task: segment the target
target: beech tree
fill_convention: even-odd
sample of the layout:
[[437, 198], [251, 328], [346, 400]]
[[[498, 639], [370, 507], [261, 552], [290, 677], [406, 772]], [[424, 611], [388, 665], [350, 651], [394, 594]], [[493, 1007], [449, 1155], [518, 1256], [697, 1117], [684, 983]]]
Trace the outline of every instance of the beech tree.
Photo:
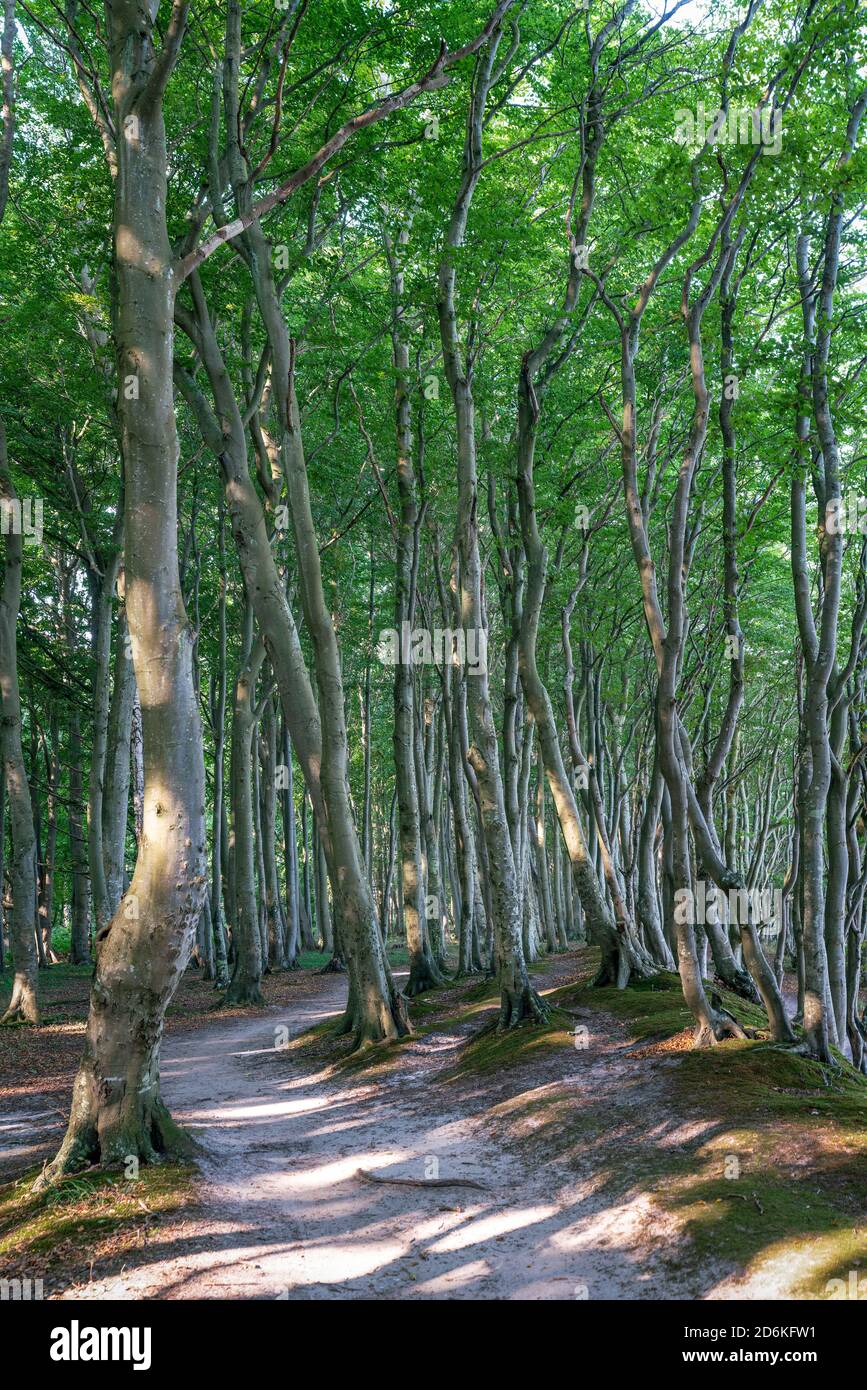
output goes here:
[[105, 6], [4, 5], [0, 212], [3, 572], [0, 599], [2, 951], [14, 967], [4, 1023], [38, 1026], [38, 976], [62, 959], [94, 967], [90, 1012], [67, 1136], [46, 1179], [86, 1165], [154, 1159], [185, 1146], [159, 1095], [163, 1018], [184, 971], [199, 971], [232, 1006], [259, 1007], [271, 974], [304, 966], [347, 975], [342, 1031], [356, 1048], [392, 1043], [412, 1031], [410, 1001], [471, 973], [497, 980], [501, 1029], [540, 1025], [547, 1011], [533, 978], [539, 959], [581, 946], [596, 985], [627, 989], [676, 970], [700, 1047], [744, 1033], [718, 992], [722, 985], [761, 1009], [774, 1044], [867, 1069], [862, 1000], [865, 913], [867, 522], [860, 426], [864, 411], [864, 11], [851, 0], [759, 0], [697, 18], [686, 4], [615, 0], [476, 0], [464, 6], [289, 0], [285, 6], [109, 3]]

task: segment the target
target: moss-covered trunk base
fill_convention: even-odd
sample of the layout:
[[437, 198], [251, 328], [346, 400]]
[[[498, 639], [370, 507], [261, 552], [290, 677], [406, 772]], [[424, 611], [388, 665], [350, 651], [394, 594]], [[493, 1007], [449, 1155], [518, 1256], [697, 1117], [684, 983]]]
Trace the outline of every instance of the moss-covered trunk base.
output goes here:
[[439, 987], [445, 983], [445, 979], [426, 943], [421, 951], [413, 952], [410, 964], [410, 974], [404, 991], [407, 997], [413, 998], [431, 989]]
[[135, 1177], [138, 1165], [164, 1162], [170, 1159], [192, 1160], [200, 1149], [195, 1140], [175, 1122], [159, 1096], [158, 1084], [147, 1079], [158, 1074], [158, 1062], [154, 1056], [140, 1072], [138, 1087], [131, 1071], [124, 1077], [108, 1077], [99, 1082], [87, 1057], [83, 1062], [74, 1085], [72, 1111], [66, 1136], [54, 1160], [46, 1166], [36, 1185], [38, 1189], [64, 1176], [94, 1166], [123, 1169]]

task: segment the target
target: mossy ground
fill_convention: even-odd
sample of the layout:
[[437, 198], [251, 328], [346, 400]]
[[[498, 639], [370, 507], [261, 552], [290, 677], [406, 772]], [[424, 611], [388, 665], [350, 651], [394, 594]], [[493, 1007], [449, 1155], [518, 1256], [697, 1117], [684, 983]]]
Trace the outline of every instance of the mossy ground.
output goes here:
[[[698, 1294], [710, 1292], [722, 1275], [769, 1283], [780, 1297], [829, 1298], [828, 1281], [867, 1269], [867, 1080], [841, 1058], [832, 1070], [770, 1043], [762, 1011], [724, 990], [718, 991], [724, 1006], [756, 1037], [703, 1050], [692, 1049], [692, 1021], [684, 1006], [677, 977], [663, 975], [626, 990], [570, 985], [544, 995], [552, 1013], [547, 1024], [501, 1035], [486, 1027], [468, 1042], [451, 1076], [484, 1082], [511, 1072], [511, 1095], [492, 1106], [491, 1117], [500, 1138], [530, 1147], [537, 1160], [592, 1174], [595, 1193], [615, 1205], [649, 1193], [659, 1214], [673, 1219], [684, 1237], [673, 1244], [665, 1262], [688, 1272]], [[589, 1055], [599, 1102], [577, 1088], [556, 1083], [557, 1074], [576, 1070], [573, 1028], [577, 1015], [598, 1034], [606, 1016], [620, 1026], [619, 1044], [606, 1056]]]
[[[764, 1012], [723, 988], [717, 990], [721, 1003], [751, 1035], [704, 1051], [692, 1048], [693, 1026], [676, 975], [663, 974], [624, 990], [592, 987], [593, 953], [579, 950], [569, 956], [570, 983], [543, 992], [550, 1013], [546, 1023], [496, 1031], [497, 982], [480, 978], [451, 982], [410, 1002], [416, 1040], [445, 1032], [467, 1036], [431, 1082], [488, 1105], [487, 1117], [500, 1143], [526, 1148], [533, 1162], [590, 1175], [594, 1192], [601, 1201], [624, 1206], [644, 1196], [676, 1232], [663, 1262], [684, 1275], [700, 1297], [725, 1277], [761, 1278], [764, 1271], [785, 1297], [826, 1298], [828, 1281], [867, 1266], [867, 1083], [842, 1058], [832, 1071], [769, 1042]], [[298, 1051], [372, 1082], [406, 1064], [402, 1046], [353, 1057], [349, 1041], [334, 1038], [334, 1023], [325, 1023], [294, 1041]], [[594, 1036], [615, 1034], [610, 1052], [586, 1057], [598, 1067], [590, 1093], [562, 1080], [583, 1065], [573, 1030], [585, 1022]], [[533, 969], [537, 978], [557, 960], [551, 957]]]
[[[400, 1068], [402, 1048], [437, 1033], [466, 1031], [471, 1038], [494, 1029], [499, 1005], [499, 987], [496, 978], [480, 975], [451, 979], [407, 1001], [412, 1033], [398, 1040], [395, 1045], [354, 1052], [352, 1038], [341, 1034], [339, 1020], [326, 1020], [289, 1041], [286, 1050], [295, 1057], [316, 1060], [338, 1072], [376, 1079]], [[586, 951], [573, 952], [540, 959], [528, 968], [532, 977], [558, 972], [574, 981], [576, 973], [589, 976], [592, 968], [585, 963]], [[497, 1035], [498, 1045], [505, 1049], [531, 1046], [539, 1033], [546, 1036], [548, 1029], [522, 1026]], [[391, 950], [389, 956], [393, 966], [398, 965]], [[565, 1026], [569, 1021], [562, 1014], [561, 1023]]]
[[64, 1179], [42, 1191], [34, 1192], [34, 1182], [40, 1170], [34, 1169], [0, 1188], [0, 1278], [43, 1279], [45, 1297], [98, 1276], [102, 1268], [132, 1260], [156, 1238], [161, 1224], [195, 1210], [196, 1169], [190, 1164], [168, 1163], [141, 1168], [136, 1179], [127, 1178], [123, 1172], [94, 1169]]
[[[762, 1011], [721, 989], [721, 1001], [752, 1035], [698, 1052], [691, 1047], [692, 1025], [676, 976], [662, 975], [624, 991], [592, 988], [593, 953], [583, 950], [541, 961], [532, 970], [550, 1011], [547, 1023], [496, 1032], [497, 982], [479, 977], [450, 982], [411, 1001], [412, 1042], [448, 1033], [457, 1044], [432, 1070], [431, 1084], [449, 1086], [455, 1104], [483, 1116], [500, 1143], [527, 1150], [528, 1161], [552, 1168], [552, 1185], [571, 1172], [590, 1184], [595, 1199], [616, 1208], [647, 1199], [673, 1230], [663, 1261], [686, 1277], [696, 1297], [710, 1293], [725, 1279], [743, 1281], [755, 1297], [826, 1298], [830, 1281], [867, 1270], [867, 1083], [844, 1062], [830, 1070], [769, 1043]], [[195, 1188], [194, 1170], [169, 1164], [143, 1171], [136, 1183], [98, 1171], [67, 1180], [44, 1195], [31, 1193], [31, 1175], [0, 1190], [0, 1277], [39, 1276], [50, 1250], [53, 1279], [58, 1265], [80, 1281], [83, 1267], [141, 1248], [154, 1224], [184, 1207]], [[350, 1056], [351, 1039], [337, 1037], [333, 1019], [292, 1040], [286, 1052], [295, 1061], [348, 1070], [372, 1085], [408, 1063], [405, 1044]], [[45, 977], [49, 1021], [45, 1029], [12, 1030], [19, 1066], [40, 1035], [72, 1040], [78, 1053], [83, 1016], [76, 993], [89, 982], [89, 969], [55, 966]], [[186, 977], [171, 1027], [199, 1027], [213, 1002], [207, 983]], [[273, 1002], [322, 987], [314, 973], [327, 958], [317, 952], [303, 972], [267, 978]], [[586, 1022], [593, 1040], [586, 1054], [576, 1049], [574, 1029]], [[585, 1062], [595, 1067], [591, 1085], [578, 1084]], [[57, 1073], [64, 1096], [70, 1077]]]

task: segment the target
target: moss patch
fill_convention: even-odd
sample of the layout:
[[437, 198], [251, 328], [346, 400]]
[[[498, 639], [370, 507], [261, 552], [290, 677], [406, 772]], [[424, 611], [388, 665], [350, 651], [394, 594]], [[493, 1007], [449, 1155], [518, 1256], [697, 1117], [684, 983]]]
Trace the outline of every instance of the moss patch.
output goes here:
[[[453, 1075], [494, 1075], [511, 1094], [488, 1109], [488, 1120], [502, 1144], [531, 1149], [535, 1161], [577, 1171], [590, 1184], [596, 1201], [615, 1207], [648, 1198], [662, 1229], [673, 1232], [660, 1248], [662, 1261], [682, 1274], [696, 1297], [713, 1291], [721, 1279], [754, 1280], [760, 1296], [823, 1299], [859, 1278], [867, 1278], [867, 1081], [842, 1059], [831, 1069], [768, 1042], [764, 1013], [726, 990], [719, 991], [724, 1007], [759, 1037], [695, 1051], [691, 1046], [692, 1024], [676, 976], [662, 975], [626, 990], [571, 985], [549, 992], [545, 1001], [557, 1007], [549, 1025], [500, 1034], [486, 1027], [466, 1044]], [[604, 1013], [619, 1020], [628, 1043], [606, 1053], [613, 1069], [603, 1088], [574, 1086], [575, 1055], [569, 1046], [574, 1021], [600, 1013], [594, 1032], [605, 1031]], [[550, 1065], [559, 1050], [564, 1060], [562, 1071]]]
[[484, 1074], [538, 1060], [545, 1055], [570, 1045], [571, 1017], [563, 1010], [553, 1005], [548, 1022], [541, 1024], [523, 1024], [499, 1032], [493, 1021], [474, 1034], [462, 1049], [460, 1058], [444, 1079]]
[[32, 1190], [38, 1168], [0, 1189], [0, 1278], [43, 1278], [46, 1294], [88, 1279], [95, 1265], [112, 1265], [143, 1247], [161, 1223], [195, 1207], [196, 1168], [189, 1164], [167, 1163], [142, 1168], [134, 1181], [115, 1171], [95, 1169], [66, 1178], [39, 1193]]

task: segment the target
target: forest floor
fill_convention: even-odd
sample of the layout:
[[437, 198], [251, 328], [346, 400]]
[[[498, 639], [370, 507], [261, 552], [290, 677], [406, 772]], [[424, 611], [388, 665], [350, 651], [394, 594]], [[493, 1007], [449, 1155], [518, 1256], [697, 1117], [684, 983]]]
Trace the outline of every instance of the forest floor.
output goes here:
[[[555, 1299], [828, 1298], [828, 1280], [867, 1274], [867, 1084], [844, 1064], [833, 1073], [762, 1042], [759, 1013], [726, 995], [725, 1002], [758, 1037], [705, 1052], [693, 1052], [678, 982], [666, 976], [627, 991], [589, 989], [592, 954], [575, 950], [534, 966], [535, 982], [552, 1009], [549, 1024], [497, 1035], [495, 986], [477, 979], [452, 984], [412, 1001], [415, 1035], [398, 1046], [352, 1058], [332, 1027], [345, 998], [345, 978], [305, 971], [267, 978], [264, 1009], [210, 1012], [211, 989], [190, 972], [173, 1007], [163, 1051], [163, 1095], [201, 1147], [198, 1168], [176, 1165], [142, 1171], [136, 1180], [97, 1171], [64, 1182], [47, 1197], [32, 1197], [27, 1178], [0, 1189], [0, 1274], [44, 1277], [47, 1296], [74, 1298], [382, 1298]], [[82, 1027], [69, 981], [64, 1013], [50, 1027], [76, 1039], [69, 1059], [20, 1080], [22, 1058], [33, 1059], [33, 1030], [16, 1030], [0, 1044], [1, 1156], [20, 1170], [56, 1147]]]

